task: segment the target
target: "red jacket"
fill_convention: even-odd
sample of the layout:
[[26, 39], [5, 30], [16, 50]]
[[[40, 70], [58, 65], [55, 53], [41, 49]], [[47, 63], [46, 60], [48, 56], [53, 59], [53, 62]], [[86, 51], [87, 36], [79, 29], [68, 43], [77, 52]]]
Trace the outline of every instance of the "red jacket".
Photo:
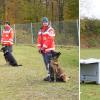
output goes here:
[[38, 33], [38, 39], [37, 40], [38, 44], [37, 45], [39, 49], [44, 49], [45, 51], [45, 53], [50, 51], [51, 50], [55, 50], [55, 44], [54, 40], [55, 36], [55, 33], [53, 28], [49, 26], [50, 27], [44, 28], [42, 27]]
[[4, 30], [2, 31], [1, 44], [7, 46], [11, 46], [13, 43], [14, 32], [13, 32], [12, 28], [9, 30]]

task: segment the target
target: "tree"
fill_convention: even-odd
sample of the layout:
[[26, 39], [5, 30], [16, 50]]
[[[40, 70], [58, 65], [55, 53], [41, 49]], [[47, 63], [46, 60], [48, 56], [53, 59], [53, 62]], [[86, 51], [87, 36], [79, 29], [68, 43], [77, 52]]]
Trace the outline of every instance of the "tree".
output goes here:
[[34, 22], [39, 22], [41, 19], [41, 17], [46, 16], [52, 21], [61, 21], [69, 19], [78, 19], [78, 4], [79, 6], [78, 2], [80, 1], [76, 0], [3, 0], [5, 1], [1, 0], [0, 1], [0, 18], [2, 18], [4, 20], [8, 20], [12, 23], [24, 23], [33, 21]]
[[78, 19], [79, 17], [79, 0], [64, 0], [64, 19]]

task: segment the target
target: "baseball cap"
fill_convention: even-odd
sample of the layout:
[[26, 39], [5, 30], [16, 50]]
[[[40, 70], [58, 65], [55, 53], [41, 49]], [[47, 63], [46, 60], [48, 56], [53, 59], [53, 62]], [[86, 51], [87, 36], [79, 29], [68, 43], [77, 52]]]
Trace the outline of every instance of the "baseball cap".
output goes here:
[[42, 22], [48, 22], [49, 21], [47, 17], [43, 17], [42, 20]]

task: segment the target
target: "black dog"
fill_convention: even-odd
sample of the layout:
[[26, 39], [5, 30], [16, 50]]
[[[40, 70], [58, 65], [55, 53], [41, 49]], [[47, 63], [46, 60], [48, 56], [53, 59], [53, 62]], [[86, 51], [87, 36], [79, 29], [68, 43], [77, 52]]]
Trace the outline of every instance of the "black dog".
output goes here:
[[3, 51], [4, 55], [4, 56], [6, 60], [9, 64], [9, 65], [14, 66], [21, 66], [23, 65], [18, 65], [17, 61], [15, 59], [11, 53], [10, 53], [6, 47], [5, 45], [4, 47], [2, 47], [0, 51]]

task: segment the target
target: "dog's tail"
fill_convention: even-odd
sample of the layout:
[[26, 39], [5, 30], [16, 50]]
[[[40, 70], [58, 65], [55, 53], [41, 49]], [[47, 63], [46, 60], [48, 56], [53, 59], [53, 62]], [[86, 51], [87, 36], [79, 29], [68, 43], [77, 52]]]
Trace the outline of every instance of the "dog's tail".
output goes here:
[[22, 66], [22, 64], [18, 65], [16, 66]]
[[11, 65], [14, 67], [23, 66], [21, 64], [17, 65], [19, 64], [15, 65]]

